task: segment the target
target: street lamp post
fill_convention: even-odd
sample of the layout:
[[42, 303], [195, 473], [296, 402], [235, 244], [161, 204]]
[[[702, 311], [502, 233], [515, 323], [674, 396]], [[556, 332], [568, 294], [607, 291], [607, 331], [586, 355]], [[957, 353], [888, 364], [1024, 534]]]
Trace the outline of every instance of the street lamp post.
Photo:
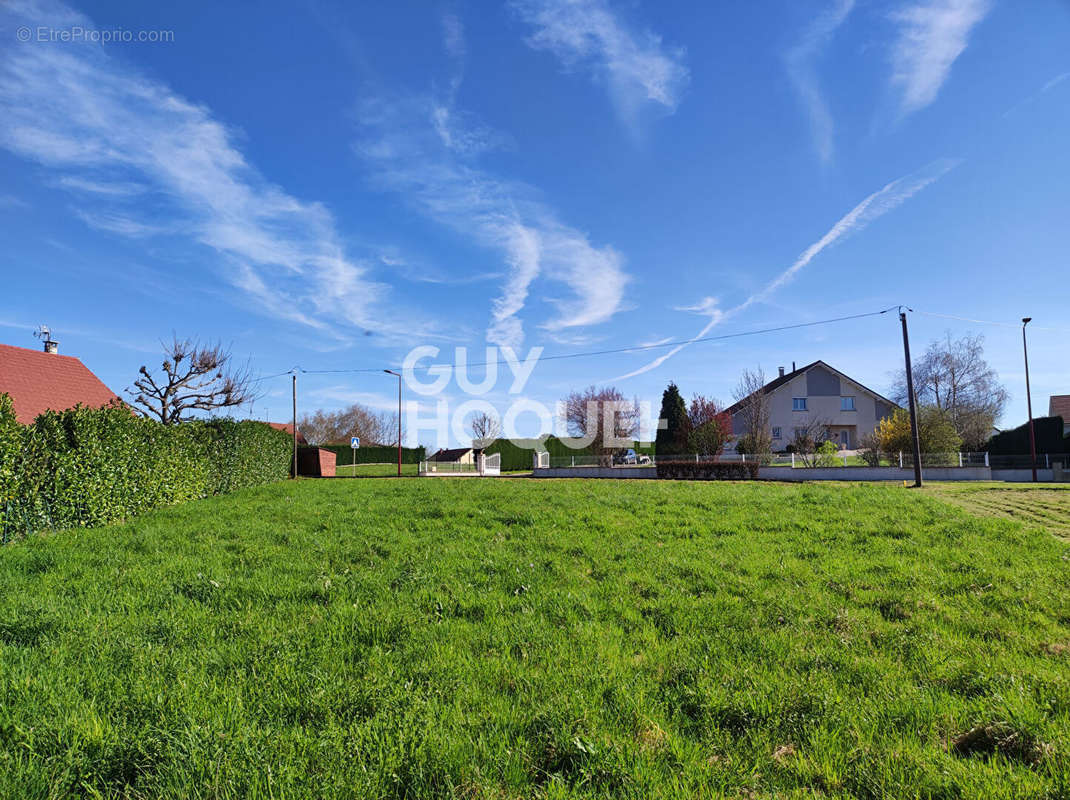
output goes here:
[[1038, 482], [1037, 470], [1034, 424], [1031, 407], [1031, 399], [1028, 358], [1028, 353], [1026, 335], [1026, 326], [1031, 321], [1031, 317], [1024, 317], [1022, 321], [1023, 347], [1027, 396], [1027, 404], [1030, 444], [1031, 465], [1032, 473], [1032, 482]]
[[402, 375], [389, 369], [384, 369], [385, 373], [398, 377], [398, 433], [397, 456], [397, 476], [401, 478], [402, 472], [402, 379]]

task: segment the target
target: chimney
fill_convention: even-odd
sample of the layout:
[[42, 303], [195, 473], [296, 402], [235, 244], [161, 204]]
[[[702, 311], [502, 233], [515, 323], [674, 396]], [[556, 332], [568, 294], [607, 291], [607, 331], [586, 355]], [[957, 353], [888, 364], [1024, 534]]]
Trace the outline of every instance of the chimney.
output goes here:
[[779, 373], [779, 377], [784, 377], [785, 373], [785, 367], [781, 366], [778, 369]]
[[45, 353], [54, 354], [58, 353], [58, 342], [52, 339], [50, 329], [45, 325], [41, 325], [39, 329], [34, 333], [35, 337], [40, 338], [43, 342], [43, 350]]
[[792, 372], [795, 372], [796, 370], [796, 363], [794, 360], [792, 363]]

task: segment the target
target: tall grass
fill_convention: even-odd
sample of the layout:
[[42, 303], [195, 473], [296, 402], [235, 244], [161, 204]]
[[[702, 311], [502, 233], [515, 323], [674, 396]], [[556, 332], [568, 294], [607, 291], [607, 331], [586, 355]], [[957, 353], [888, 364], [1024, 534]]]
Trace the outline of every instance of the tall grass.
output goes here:
[[924, 494], [891, 487], [645, 482], [427, 479], [300, 482], [267, 486], [152, 512], [125, 525], [30, 539], [0, 554], [0, 797], [699, 797], [732, 796], [927, 797], [1065, 797], [1070, 790], [1070, 550], [1065, 542], [1009, 521], [977, 518]]

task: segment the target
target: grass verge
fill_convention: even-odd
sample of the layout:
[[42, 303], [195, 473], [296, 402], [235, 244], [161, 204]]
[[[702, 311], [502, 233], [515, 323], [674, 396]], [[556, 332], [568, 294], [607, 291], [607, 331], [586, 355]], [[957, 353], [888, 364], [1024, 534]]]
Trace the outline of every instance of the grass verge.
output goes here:
[[470, 480], [298, 481], [155, 511], [124, 526], [53, 534], [0, 551], [0, 797], [303, 797], [1056, 797], [1070, 791], [1070, 547], [1049, 535], [1002, 519], [975, 517], [924, 494], [884, 485]]

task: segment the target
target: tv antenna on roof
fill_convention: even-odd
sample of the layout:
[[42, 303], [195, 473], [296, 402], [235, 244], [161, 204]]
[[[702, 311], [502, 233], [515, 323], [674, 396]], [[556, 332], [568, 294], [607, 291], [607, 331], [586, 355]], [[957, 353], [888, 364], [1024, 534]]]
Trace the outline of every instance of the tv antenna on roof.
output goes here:
[[58, 352], [58, 343], [52, 339], [50, 328], [46, 325], [42, 324], [34, 331], [34, 336], [42, 340], [44, 352], [54, 354]]

